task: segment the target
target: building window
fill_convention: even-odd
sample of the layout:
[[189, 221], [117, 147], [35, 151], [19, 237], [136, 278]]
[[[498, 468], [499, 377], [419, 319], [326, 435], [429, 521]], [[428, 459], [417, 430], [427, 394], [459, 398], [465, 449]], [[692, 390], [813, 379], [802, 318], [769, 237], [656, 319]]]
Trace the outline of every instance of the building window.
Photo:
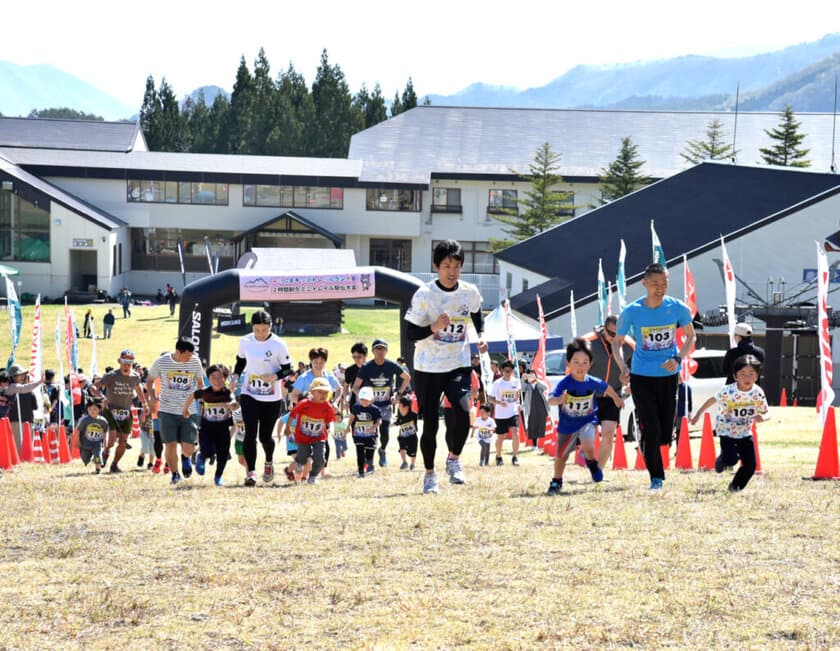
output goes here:
[[230, 241], [237, 232], [171, 228], [131, 228], [131, 268], [135, 270], [180, 271], [180, 265], [177, 247], [178, 238], [182, 240], [184, 247], [184, 265], [186, 271], [208, 272], [208, 265], [204, 242], [205, 236], [208, 240], [213, 254], [219, 256], [219, 270], [234, 268], [234, 246]]
[[488, 208], [488, 213], [495, 214], [506, 214], [512, 211], [517, 211], [517, 190], [499, 190], [489, 189]]
[[[459, 241], [463, 249], [464, 255], [464, 262], [462, 268], [462, 273], [483, 274], [499, 274], [498, 265], [494, 256], [490, 249], [489, 242], [475, 241]], [[439, 242], [440, 241], [432, 241], [432, 252]]]
[[122, 274], [123, 270], [123, 244], [119, 242], [118, 247], [118, 273]]
[[411, 240], [370, 239], [370, 265], [383, 266], [400, 271], [407, 272], [411, 272]]
[[529, 284], [528, 280], [524, 278], [522, 280], [522, 287], [521, 291], [524, 292], [528, 290]]
[[229, 184], [216, 183], [136, 180], [127, 180], [127, 202], [215, 205], [228, 205], [229, 199]]
[[433, 193], [431, 211], [434, 213], [462, 213], [461, 194], [461, 190], [458, 188], [434, 188]]
[[506, 272], [505, 277], [505, 287], [507, 291], [507, 294], [510, 295], [512, 287], [512, 273], [510, 272]]
[[8, 191], [2, 190], [0, 194], [0, 259], [6, 260], [40, 262], [50, 262], [50, 217], [49, 212]]
[[322, 209], [343, 209], [343, 188], [311, 186], [285, 186], [244, 184], [243, 189], [243, 206], [255, 207], [317, 208]]
[[421, 202], [420, 198], [421, 194], [419, 191], [398, 189], [368, 189], [366, 193], [366, 204], [367, 210], [397, 211], [418, 212], [421, 210]]

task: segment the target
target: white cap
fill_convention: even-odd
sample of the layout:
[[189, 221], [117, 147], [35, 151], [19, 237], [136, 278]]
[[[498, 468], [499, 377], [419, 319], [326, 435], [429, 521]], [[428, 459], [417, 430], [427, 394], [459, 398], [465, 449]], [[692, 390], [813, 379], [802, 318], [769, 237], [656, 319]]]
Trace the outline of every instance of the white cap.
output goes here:
[[749, 324], [742, 322], [735, 324], [734, 333], [735, 335], [745, 337], [752, 335], [752, 328]]
[[374, 397], [373, 389], [369, 386], [363, 386], [359, 391], [358, 396], [360, 400], [365, 400], [372, 401]]

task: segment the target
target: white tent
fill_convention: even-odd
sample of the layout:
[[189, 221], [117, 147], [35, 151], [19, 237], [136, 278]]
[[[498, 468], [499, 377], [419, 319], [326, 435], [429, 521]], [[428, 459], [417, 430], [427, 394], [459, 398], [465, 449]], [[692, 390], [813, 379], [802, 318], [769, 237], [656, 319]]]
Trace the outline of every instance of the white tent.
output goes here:
[[[505, 322], [505, 311], [500, 305], [484, 317], [484, 339], [491, 353], [506, 353], [508, 338]], [[510, 319], [510, 328], [517, 347], [517, 352], [535, 352], [539, 346], [540, 332], [538, 328], [532, 326], [518, 318], [515, 314], [511, 312]], [[546, 342], [546, 350], [553, 350], [563, 348], [564, 344], [562, 336], [548, 334]], [[470, 327], [470, 342], [473, 352], [477, 351], [476, 344], [476, 333]]]

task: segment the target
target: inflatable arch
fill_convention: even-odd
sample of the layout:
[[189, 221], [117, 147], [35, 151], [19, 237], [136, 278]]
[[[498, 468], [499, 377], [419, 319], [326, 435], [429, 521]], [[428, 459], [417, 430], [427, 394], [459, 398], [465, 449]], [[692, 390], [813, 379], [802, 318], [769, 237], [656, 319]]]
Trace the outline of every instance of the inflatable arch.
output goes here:
[[212, 310], [219, 306], [237, 302], [252, 303], [304, 300], [336, 300], [360, 298], [379, 298], [400, 304], [400, 327], [401, 355], [411, 365], [413, 361], [413, 342], [408, 342], [404, 317], [414, 293], [423, 283], [411, 275], [383, 267], [358, 267], [347, 270], [313, 271], [281, 273], [267, 270], [231, 269], [194, 281], [185, 287], [181, 295], [179, 321], [179, 337], [190, 338], [200, 358], [210, 361], [213, 326]]

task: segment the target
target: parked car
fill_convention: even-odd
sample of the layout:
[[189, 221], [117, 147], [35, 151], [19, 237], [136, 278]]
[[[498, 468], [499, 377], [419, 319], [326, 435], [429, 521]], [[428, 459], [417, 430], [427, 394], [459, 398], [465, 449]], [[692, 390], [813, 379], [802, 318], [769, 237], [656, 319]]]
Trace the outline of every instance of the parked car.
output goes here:
[[[698, 364], [696, 371], [690, 378], [689, 383], [692, 393], [692, 402], [694, 411], [710, 397], [715, 395], [725, 383], [725, 375], [723, 371], [723, 361], [726, 351], [701, 348], [695, 351], [693, 358]], [[638, 428], [636, 423], [634, 402], [628, 391], [625, 390], [624, 400], [625, 404], [620, 414], [620, 422], [625, 441], [632, 441], [637, 439]], [[566, 358], [565, 351], [559, 350], [546, 353], [546, 374], [551, 390], [566, 373]], [[717, 412], [717, 408], [714, 404], [708, 411], [713, 421]], [[557, 406], [551, 407], [552, 419], [557, 419]]]

